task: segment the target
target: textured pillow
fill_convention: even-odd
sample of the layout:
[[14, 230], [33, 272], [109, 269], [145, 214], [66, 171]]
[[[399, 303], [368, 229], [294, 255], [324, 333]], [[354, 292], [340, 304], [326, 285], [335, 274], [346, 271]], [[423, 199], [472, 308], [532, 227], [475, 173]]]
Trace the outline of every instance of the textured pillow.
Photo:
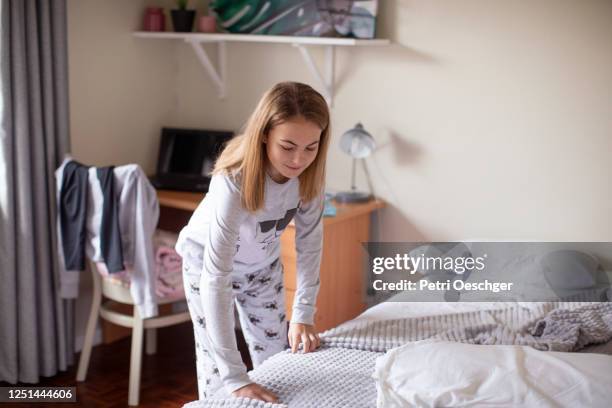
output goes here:
[[572, 250], [557, 250], [549, 253], [543, 256], [541, 260], [542, 269], [546, 280], [552, 289], [561, 289], [568, 290], [593, 288], [596, 284], [596, 277], [600, 264], [599, 260], [594, 256], [583, 252]]

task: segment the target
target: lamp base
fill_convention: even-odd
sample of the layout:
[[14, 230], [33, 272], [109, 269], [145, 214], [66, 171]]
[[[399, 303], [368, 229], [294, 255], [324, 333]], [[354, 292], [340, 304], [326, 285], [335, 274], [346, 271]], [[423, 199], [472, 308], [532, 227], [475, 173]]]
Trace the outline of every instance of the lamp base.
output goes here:
[[374, 198], [372, 194], [363, 192], [353, 191], [349, 191], [345, 192], [337, 192], [334, 198], [338, 203], [361, 203], [370, 201]]

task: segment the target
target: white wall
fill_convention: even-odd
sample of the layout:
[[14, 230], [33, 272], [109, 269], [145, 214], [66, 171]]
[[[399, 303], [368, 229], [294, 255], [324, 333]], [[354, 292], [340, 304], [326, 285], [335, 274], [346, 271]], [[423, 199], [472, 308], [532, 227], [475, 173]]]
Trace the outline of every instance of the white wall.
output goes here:
[[[139, 40], [131, 35], [132, 31], [140, 27], [145, 6], [152, 3], [144, 0], [68, 0], [69, 70], [70, 104], [72, 151], [75, 157], [88, 164], [103, 165], [133, 162], [141, 164], [148, 173], [153, 172], [156, 161], [160, 127], [173, 119], [176, 112], [177, 51], [173, 42], [151, 42]], [[166, 1], [157, 4], [174, 3]]]
[[[433, 1], [381, 0], [378, 36], [392, 39], [394, 45], [381, 48], [340, 48], [337, 53], [338, 88], [333, 109], [333, 146], [330, 152], [328, 187], [334, 190], [349, 187], [350, 161], [336, 146], [342, 132], [360, 120], [376, 138], [380, 147], [368, 161], [377, 194], [390, 203], [381, 215], [377, 239], [390, 241], [417, 238], [452, 240], [470, 237], [518, 237], [548, 240], [608, 240], [612, 238], [610, 165], [612, 122], [612, 52], [608, 41], [612, 36], [612, 1]], [[286, 45], [228, 44], [228, 97], [222, 102], [189, 46], [177, 42], [134, 39], [129, 33], [138, 27], [146, 1], [70, 1], [69, 6], [71, 107], [73, 151], [88, 163], [136, 162], [153, 171], [161, 125], [240, 129], [261, 94], [278, 80], [300, 80], [318, 87], [295, 48]], [[366, 187], [363, 175], [358, 173], [361, 187]], [[322, 61], [321, 50], [314, 53]]]
[[[612, 235], [610, 164], [612, 123], [612, 23], [612, 1], [381, 1], [378, 36], [390, 38], [395, 45], [383, 48], [347, 48], [338, 50], [337, 67], [339, 85], [332, 114], [334, 139], [330, 154], [328, 187], [336, 189], [348, 188], [350, 162], [336, 146], [342, 132], [360, 120], [376, 138], [380, 147], [368, 162], [377, 193], [391, 204], [381, 215], [377, 239], [389, 241], [417, 238], [448, 240], [471, 237], [528, 238], [546, 240], [610, 240]], [[179, 45], [178, 122], [190, 126], [239, 128], [263, 91], [278, 81], [290, 79], [315, 84], [295, 48], [281, 45], [229, 44], [229, 89], [226, 101], [217, 101], [215, 90], [188, 47]]]

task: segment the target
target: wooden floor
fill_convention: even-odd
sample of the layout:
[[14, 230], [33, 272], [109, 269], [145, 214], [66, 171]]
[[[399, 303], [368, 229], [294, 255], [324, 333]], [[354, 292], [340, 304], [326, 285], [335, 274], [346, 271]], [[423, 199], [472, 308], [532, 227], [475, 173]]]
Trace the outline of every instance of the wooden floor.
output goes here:
[[[151, 356], [143, 355], [143, 359], [140, 401], [140, 407], [180, 407], [186, 403], [197, 399], [197, 384], [195, 364], [195, 355], [192, 322], [185, 323], [158, 330], [158, 353]], [[126, 338], [107, 345], [94, 346], [86, 382], [76, 383], [76, 371], [79, 355], [74, 356], [76, 363], [67, 371], [53, 377], [43, 378], [37, 386], [77, 386], [77, 403], [59, 404], [43, 403], [31, 404], [6, 404], [12, 408], [31, 407], [126, 407], [128, 398], [129, 359], [130, 351], [130, 338]], [[238, 343], [246, 364], [250, 368], [250, 362], [242, 334], [237, 332]], [[0, 382], [0, 386], [12, 386], [12, 385]], [[19, 384], [27, 387], [35, 386], [31, 384]]]

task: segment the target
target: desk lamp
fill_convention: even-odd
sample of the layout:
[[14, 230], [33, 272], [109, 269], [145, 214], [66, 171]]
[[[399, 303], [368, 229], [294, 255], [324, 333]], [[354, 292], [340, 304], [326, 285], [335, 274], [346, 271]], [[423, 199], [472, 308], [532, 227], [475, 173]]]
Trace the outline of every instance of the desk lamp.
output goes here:
[[355, 127], [349, 130], [342, 135], [340, 142], [340, 149], [352, 157], [353, 157], [352, 164], [351, 191], [338, 192], [335, 196], [336, 201], [342, 203], [353, 203], [366, 202], [374, 198], [371, 193], [357, 191], [355, 184], [355, 171], [357, 159], [363, 159], [371, 154], [375, 147], [375, 142], [371, 134], [364, 129], [360, 122]]

